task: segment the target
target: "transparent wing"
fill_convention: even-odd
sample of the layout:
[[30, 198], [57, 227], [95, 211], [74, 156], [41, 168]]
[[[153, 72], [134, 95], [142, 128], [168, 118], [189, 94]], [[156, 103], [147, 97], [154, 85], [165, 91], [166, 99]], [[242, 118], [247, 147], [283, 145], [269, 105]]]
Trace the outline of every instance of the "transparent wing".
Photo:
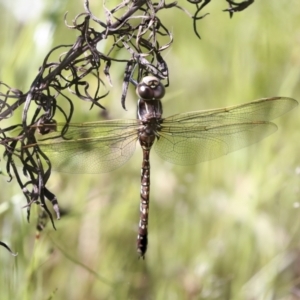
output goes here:
[[160, 137], [155, 145], [155, 149], [159, 156], [172, 163], [185, 165], [198, 163], [216, 158], [239, 149], [246, 147], [263, 139], [276, 131], [278, 126], [268, 121], [280, 116], [298, 105], [297, 101], [290, 98], [275, 97], [257, 100], [246, 104], [219, 109], [192, 112], [176, 115], [163, 119], [161, 131], [159, 133]]
[[58, 137], [58, 132], [60, 132], [66, 124], [57, 124], [57, 131], [42, 137], [44, 139], [38, 141], [39, 147], [49, 158], [54, 170], [69, 173], [99, 173], [111, 171], [119, 167], [127, 161], [132, 155], [136, 147], [137, 135], [139, 124], [138, 120], [111, 120], [113, 121], [96, 122], [77, 124], [69, 124], [67, 132], [63, 137]]
[[298, 105], [298, 101], [294, 99], [285, 97], [274, 97], [270, 98], [264, 98], [243, 104], [224, 108], [190, 112], [174, 115], [163, 120], [165, 125], [175, 123], [179, 124], [183, 123], [187, 126], [190, 122], [192, 127], [195, 123], [204, 125], [217, 124], [226, 124], [260, 120], [261, 121], [270, 121], [284, 114], [294, 108]]

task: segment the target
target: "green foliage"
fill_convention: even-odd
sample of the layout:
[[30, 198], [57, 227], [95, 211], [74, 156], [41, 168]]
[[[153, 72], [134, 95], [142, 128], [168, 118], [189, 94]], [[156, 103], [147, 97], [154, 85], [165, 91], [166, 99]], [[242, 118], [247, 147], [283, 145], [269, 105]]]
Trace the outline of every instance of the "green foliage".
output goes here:
[[[1, 177], [0, 212], [0, 239], [10, 245], [12, 250], [20, 254], [13, 258], [3, 248], [0, 252], [0, 283], [1, 299], [90, 299], [292, 299], [290, 295], [297, 289], [299, 278], [299, 190], [300, 184], [299, 127], [299, 108], [276, 121], [280, 129], [265, 141], [216, 160], [189, 167], [175, 166], [163, 161], [152, 152], [151, 197], [149, 246], [145, 261], [137, 259], [135, 243], [139, 210], [139, 190], [141, 151], [139, 150], [127, 164], [114, 172], [100, 175], [77, 175], [53, 173], [50, 185], [57, 196], [61, 207], [68, 211], [56, 224], [56, 232], [49, 223], [39, 239], [35, 239], [35, 224], [38, 214], [33, 211], [30, 225], [26, 221], [25, 200], [15, 180], [8, 184], [5, 174]], [[164, 55], [170, 67], [171, 84], [166, 93], [164, 111], [165, 116], [183, 112], [239, 104], [262, 97], [285, 96], [300, 99], [300, 14], [298, 0], [287, 1], [284, 5], [279, 1], [268, 0], [256, 2], [243, 12], [235, 14], [231, 20], [222, 11], [225, 2], [215, 1], [205, 9], [211, 13], [198, 23], [201, 41], [193, 33], [191, 20], [177, 9], [164, 16], [173, 30], [174, 44]], [[2, 6], [0, 12], [4, 30], [0, 31], [2, 46], [0, 50], [0, 80], [19, 89], [27, 89], [44, 57], [50, 48], [61, 43], [72, 43], [75, 39], [63, 23], [63, 14], [68, 9], [70, 19], [82, 10], [82, 1], [68, 0], [56, 2], [46, 1], [45, 9], [34, 18], [23, 20], [17, 19], [14, 13], [15, 7]], [[120, 106], [121, 88], [116, 77], [113, 90], [104, 103], [112, 117], [133, 118], [136, 98], [132, 89], [125, 113]], [[40, 44], [34, 38], [43, 27], [50, 29], [48, 39]], [[94, 1], [90, 7], [96, 13], [102, 10], [102, 2]], [[88, 115], [88, 120], [97, 120], [99, 112], [95, 111]], [[82, 109], [88, 112], [89, 104]], [[78, 114], [78, 122], [84, 118]]]

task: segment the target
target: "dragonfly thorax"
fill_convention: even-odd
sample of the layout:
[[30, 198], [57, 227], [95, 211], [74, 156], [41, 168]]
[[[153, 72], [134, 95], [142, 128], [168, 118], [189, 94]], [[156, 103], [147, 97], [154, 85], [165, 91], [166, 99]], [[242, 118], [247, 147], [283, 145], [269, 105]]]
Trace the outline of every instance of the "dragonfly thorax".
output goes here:
[[161, 102], [159, 99], [155, 100], [148, 100], [140, 99], [138, 100], [137, 111], [137, 118], [142, 121], [146, 122], [152, 119], [156, 119], [155, 120], [154, 122], [158, 122], [161, 120], [163, 111]]

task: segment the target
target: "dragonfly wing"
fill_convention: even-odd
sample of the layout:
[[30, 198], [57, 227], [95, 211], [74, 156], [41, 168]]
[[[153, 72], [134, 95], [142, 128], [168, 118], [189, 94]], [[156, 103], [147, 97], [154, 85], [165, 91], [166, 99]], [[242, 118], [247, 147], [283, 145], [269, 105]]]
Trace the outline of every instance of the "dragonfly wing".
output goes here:
[[[69, 124], [67, 132], [63, 136], [58, 137], [57, 131], [43, 137], [38, 143], [39, 148], [46, 154], [49, 159], [54, 170], [69, 173], [99, 173], [111, 171], [119, 167], [127, 161], [132, 155], [136, 147], [137, 135], [137, 131], [139, 124], [136, 120], [115, 120], [111, 121], [75, 124]], [[65, 124], [57, 124], [58, 132], [65, 127]]]
[[175, 164], [186, 165], [196, 164], [205, 161], [211, 160], [258, 142], [276, 131], [278, 127], [273, 123], [267, 122], [253, 123], [241, 123], [217, 126], [200, 126], [193, 131], [170, 132], [161, 131], [159, 139], [155, 145], [155, 149], [159, 156], [165, 160]]
[[169, 124], [173, 125], [174, 123], [181, 124], [181, 123], [193, 125], [194, 124], [210, 125], [237, 123], [251, 121], [270, 121], [286, 113], [294, 108], [298, 105], [298, 101], [294, 99], [286, 97], [273, 97], [271, 98], [265, 98], [240, 105], [233, 106], [225, 108], [190, 112], [175, 115], [164, 119], [163, 124], [167, 125]]
[[287, 112], [297, 106], [298, 102], [292, 98], [274, 97], [272, 98], [267, 98], [236, 106], [226, 108], [191, 112], [176, 115], [163, 119], [161, 129], [159, 133], [160, 137], [155, 146], [156, 152], [164, 159], [172, 163], [185, 165], [199, 163], [204, 161], [211, 160], [226, 154], [250, 145], [259, 141], [268, 136], [277, 130], [277, 126], [269, 121]]
[[[124, 132], [137, 130], [141, 123], [137, 120], [115, 119], [117, 120], [101, 121], [95, 122], [77, 123], [73, 123], [69, 124], [63, 123], [53, 124], [56, 128], [56, 132], [44, 136], [42, 140], [45, 140], [56, 136], [63, 131], [65, 132], [63, 135], [64, 139], [68, 140], [73, 139], [80, 139], [89, 137], [90, 138], [97, 138], [107, 136], [113, 136], [117, 137], [123, 135]], [[45, 126], [48, 127], [47, 123]]]

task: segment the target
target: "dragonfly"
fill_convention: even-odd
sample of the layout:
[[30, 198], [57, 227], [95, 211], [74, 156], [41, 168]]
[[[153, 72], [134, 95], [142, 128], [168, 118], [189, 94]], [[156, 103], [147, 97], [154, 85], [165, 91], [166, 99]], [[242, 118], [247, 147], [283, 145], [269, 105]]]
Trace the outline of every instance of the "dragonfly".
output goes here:
[[53, 125], [59, 133], [64, 129], [65, 133], [59, 136], [54, 131], [32, 146], [38, 146], [43, 153], [47, 155], [54, 170], [69, 173], [98, 173], [111, 171], [121, 166], [133, 155], [138, 141], [142, 149], [143, 155], [141, 171], [140, 210], [140, 216], [136, 246], [139, 257], [144, 259], [148, 244], [148, 228], [150, 185], [150, 152], [153, 146], [157, 154], [163, 159], [171, 163], [181, 165], [192, 165], [217, 158], [236, 150], [246, 147], [263, 139], [276, 131], [278, 126], [269, 121], [286, 113], [298, 105], [297, 100], [286, 97], [279, 97], [265, 98], [239, 105], [223, 108], [188, 112], [174, 115], [166, 118], [162, 117], [163, 109], [161, 100], [165, 94], [165, 88], [159, 79], [154, 76], [146, 76], [136, 86], [136, 92], [139, 98], [137, 104], [137, 119], [110, 120], [84, 123], [71, 123], [43, 124], [47, 130]]

